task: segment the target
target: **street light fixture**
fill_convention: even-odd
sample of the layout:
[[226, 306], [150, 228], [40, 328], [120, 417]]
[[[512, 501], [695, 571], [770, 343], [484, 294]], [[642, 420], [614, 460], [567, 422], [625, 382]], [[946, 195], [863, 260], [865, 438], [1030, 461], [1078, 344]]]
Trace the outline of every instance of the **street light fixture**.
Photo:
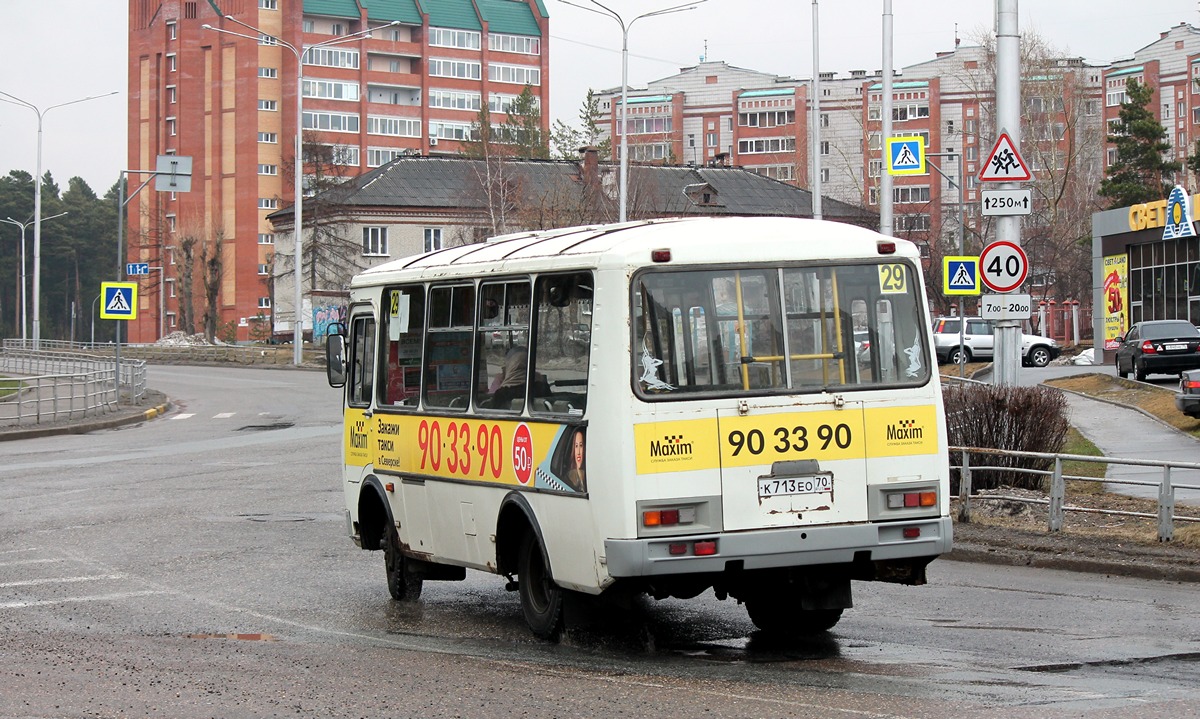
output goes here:
[[633, 24], [639, 19], [692, 10], [708, 0], [694, 0], [690, 2], [644, 13], [635, 17], [626, 23], [620, 14], [596, 0], [586, 0], [601, 9], [597, 9], [565, 0], [559, 0], [565, 4], [614, 19], [620, 25], [622, 32], [622, 66], [621, 113], [619, 125], [620, 139], [619, 218], [623, 224], [627, 219], [628, 175], [628, 155], [626, 118], [627, 114], [628, 62], [628, 33]]
[[6, 92], [0, 91], [0, 101], [6, 102], [30, 109], [37, 115], [38, 120], [36, 160], [34, 208], [33, 281], [33, 309], [32, 330], [33, 348], [38, 350], [40, 343], [40, 267], [41, 221], [42, 152], [43, 118], [51, 110], [61, 107], [117, 94], [117, 91], [82, 98], [54, 105], [41, 109], [34, 104]]
[[294, 365], [301, 365], [303, 360], [302, 353], [303, 331], [301, 318], [303, 297], [302, 286], [303, 245], [302, 229], [303, 207], [303, 156], [302, 151], [304, 66], [303, 55], [312, 49], [345, 43], [361, 39], [369, 39], [373, 30], [400, 25], [401, 21], [395, 21], [376, 27], [306, 46], [301, 49], [272, 34], [225, 14], [224, 19], [259, 34], [254, 36], [204, 24], [203, 29], [259, 42], [268, 39], [275, 45], [288, 49], [295, 56], [297, 65], [296, 106], [296, 129], [294, 147], [294, 202], [295, 274], [293, 353]]
[[[17, 226], [21, 228], [21, 244], [20, 251], [21, 273], [21, 338], [23, 346], [27, 339], [26, 330], [28, 319], [26, 300], [26, 284], [25, 233], [27, 228], [36, 222], [32, 220], [23, 223], [8, 217], [0, 221]], [[68, 212], [65, 212], [42, 219], [43, 221], [65, 216]]]

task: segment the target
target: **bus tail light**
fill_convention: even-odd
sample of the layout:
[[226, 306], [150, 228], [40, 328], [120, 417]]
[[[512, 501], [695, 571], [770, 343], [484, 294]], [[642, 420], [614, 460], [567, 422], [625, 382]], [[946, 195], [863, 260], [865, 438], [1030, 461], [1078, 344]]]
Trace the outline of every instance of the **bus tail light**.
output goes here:
[[642, 524], [646, 527], [673, 526], [693, 524], [696, 520], [696, 510], [694, 506], [677, 508], [649, 510], [642, 513]]
[[887, 494], [887, 509], [907, 509], [937, 506], [937, 493], [934, 491], [911, 491], [909, 492], [895, 492]]
[[691, 542], [672, 542], [667, 545], [667, 551], [669, 556], [681, 557], [684, 556], [712, 556], [717, 554], [718, 543], [716, 539], [710, 539]]
[[879, 240], [877, 243], [877, 250], [878, 254], [885, 255], [895, 254], [896, 250], [896, 243], [893, 241]]
[[905, 527], [903, 530], [903, 537], [907, 539], [915, 539], [920, 537], [921, 533], [920, 527]]
[[651, 251], [651, 261], [657, 263], [666, 263], [671, 261], [671, 249], [656, 249]]

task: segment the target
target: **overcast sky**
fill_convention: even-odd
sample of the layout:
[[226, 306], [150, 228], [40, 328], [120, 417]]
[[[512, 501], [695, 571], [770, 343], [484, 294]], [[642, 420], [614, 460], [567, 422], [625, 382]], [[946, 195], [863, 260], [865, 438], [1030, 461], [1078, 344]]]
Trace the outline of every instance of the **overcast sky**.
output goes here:
[[[42, 108], [116, 90], [120, 94], [48, 111], [43, 122], [43, 165], [64, 189], [71, 176], [81, 176], [101, 195], [124, 168], [126, 90], [127, 0], [0, 0], [0, 39], [9, 59], [0, 71], [0, 89]], [[636, 21], [629, 32], [629, 81], [634, 88], [697, 63], [702, 55], [740, 67], [799, 78], [812, 77], [812, 3], [805, 0], [709, 0], [694, 10]], [[1034, 30], [1059, 49], [1101, 63], [1126, 57], [1181, 21], [1200, 26], [1197, 0], [1025, 0], [1018, 5], [1021, 31]], [[573, 122], [586, 91], [620, 86], [621, 34], [617, 22], [554, 0], [544, 0], [551, 16], [551, 117]], [[953, 48], [956, 29], [964, 43], [993, 26], [993, 0], [894, 0], [894, 67], [899, 69]], [[820, 4], [821, 66], [823, 71], [874, 70], [881, 67], [882, 0], [826, 0]], [[0, 102], [0, 176], [14, 169], [35, 170], [37, 125], [35, 112]], [[671, 1], [609, 0], [605, 4], [629, 19], [643, 12], [679, 4]]]

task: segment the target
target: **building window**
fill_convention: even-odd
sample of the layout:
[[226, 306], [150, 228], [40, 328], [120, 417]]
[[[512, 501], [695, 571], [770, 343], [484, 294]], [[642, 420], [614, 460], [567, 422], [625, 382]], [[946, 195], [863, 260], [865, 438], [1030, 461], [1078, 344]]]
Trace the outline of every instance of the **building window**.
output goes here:
[[830, 170], [827, 168], [822, 168], [820, 172], [821, 182], [830, 182]]
[[177, 71], [177, 56], [173, 53], [171, 53], [166, 56], [167, 63], [167, 67], [169, 72], [173, 72]]
[[263, 309], [267, 309], [271, 307], [271, 301], [270, 297], [259, 297], [258, 300], [258, 308]]
[[795, 150], [795, 138], [789, 137], [782, 138], [763, 138], [748, 140], [739, 140], [738, 147], [739, 154], [748, 154], [782, 152], [789, 152]]
[[175, 85], [170, 85], [166, 87], [168, 104], [177, 104], [177, 89]]
[[718, 146], [719, 140], [718, 133], [714, 132], [706, 133], [706, 146], [710, 148], [714, 148]]
[[766, 112], [738, 113], [738, 121], [740, 126], [749, 127], [763, 127], [767, 128], [795, 123], [795, 111], [771, 111]]
[[258, 44], [261, 46], [275, 46], [279, 44], [278, 38], [265, 33], [260, 33], [258, 37]]
[[911, 215], [901, 215], [897, 217], [896, 230], [900, 231], [915, 232], [923, 232], [931, 230], [931, 222], [930, 215], [926, 214], [913, 214]]
[[309, 129], [337, 132], [358, 133], [360, 126], [360, 116], [356, 114], [325, 112], [310, 112], [306, 111], [303, 115], [303, 129]]
[[873, 105], [868, 108], [868, 121], [877, 121], [881, 120], [882, 114], [881, 106]]
[[168, 37], [169, 40], [177, 40], [177, 23], [172, 21], [167, 23], [166, 25]]
[[333, 165], [359, 167], [360, 151], [358, 146], [330, 144], [323, 144], [319, 147], [324, 148], [315, 159], [306, 153], [305, 158], [306, 162], [323, 162]]
[[258, 208], [265, 210], [275, 210], [278, 206], [278, 201], [273, 198], [259, 198], [258, 203]]
[[819, 116], [819, 126], [822, 128], [828, 128], [830, 123], [830, 117], [828, 113], [821, 113]]
[[477, 50], [481, 48], [481, 33], [474, 31], [447, 29], [445, 28], [429, 27], [429, 46], [471, 49]]
[[489, 50], [534, 55], [540, 55], [540, 39], [535, 37], [500, 34], [489, 34]]
[[421, 137], [421, 126], [420, 121], [416, 119], [382, 116], [368, 116], [367, 127], [368, 134], [389, 136], [412, 137], [417, 138]]
[[930, 201], [930, 190], [929, 186], [900, 186], [893, 188], [894, 203], [899, 204], [910, 204]]
[[875, 132], [868, 133], [868, 148], [874, 150], [881, 149], [881, 133]]
[[168, 136], [177, 136], [176, 118], [170, 117], [166, 119], [166, 127]]
[[820, 146], [820, 155], [826, 156], [830, 154], [830, 141], [821, 141]]
[[377, 226], [363, 227], [362, 234], [362, 251], [364, 256], [388, 256], [388, 248], [387, 227]]
[[172, 298], [176, 297], [176, 288], [174, 279], [166, 279], [165, 283], [167, 290], [167, 297]]
[[258, 104], [258, 109], [261, 111], [277, 111], [277, 101], [264, 99], [259, 99]]
[[454, 140], [468, 140], [472, 138], [472, 127], [471, 123], [432, 121], [429, 124], [429, 137], [432, 138]]
[[345, 82], [322, 80], [305, 80], [303, 84], [303, 94], [305, 98], [315, 98], [332, 100], [359, 101], [359, 84], [355, 82]]
[[881, 159], [871, 159], [869, 162], [869, 177], [880, 177], [882, 173], [882, 165], [883, 163]]
[[258, 132], [258, 142], [268, 144], [277, 144], [277, 133], [271, 132]]
[[258, 67], [258, 77], [265, 79], [277, 79], [278, 75], [277, 68], [271, 67]]
[[398, 148], [367, 148], [367, 167], [372, 168], [379, 167], [395, 159], [404, 155], [405, 150]]
[[[489, 93], [488, 104], [489, 112], [506, 114], [511, 111], [513, 104], [517, 99], [517, 95], [493, 93]], [[534, 97], [535, 105], [540, 107], [538, 98]]]
[[258, 5], [259, 9], [270, 10], [277, 10], [277, 0], [259, 0]]
[[332, 23], [330, 27], [330, 35], [337, 36], [342, 36], [346, 34], [346, 26], [342, 23]]
[[258, 233], [258, 244], [263, 245], [274, 245], [274, 234], [270, 233]]
[[481, 80], [481, 63], [477, 62], [432, 58], [428, 60], [429, 76]]
[[302, 20], [302, 31], [306, 33], [315, 33], [315, 21], [308, 19]]
[[258, 166], [258, 175], [273, 176], [278, 175], [278, 166], [274, 164], [264, 164], [260, 163]]
[[760, 175], [783, 181], [789, 181], [794, 179], [794, 165], [769, 165], [767, 166], [747, 166], [745, 169]]
[[481, 107], [481, 94], [477, 92], [468, 92], [434, 89], [428, 91], [429, 99], [429, 107], [450, 109], [479, 111]]
[[540, 68], [530, 66], [497, 64], [489, 63], [488, 68], [488, 80], [494, 82], [536, 86], [540, 84]]
[[269, 274], [269, 265], [265, 263], [258, 263], [258, 275], [265, 276]]
[[429, 252], [442, 249], [442, 228], [424, 228], [424, 251]]
[[309, 48], [304, 51], [304, 65], [352, 69], [358, 69], [360, 64], [359, 51], [322, 47], [320, 48]]

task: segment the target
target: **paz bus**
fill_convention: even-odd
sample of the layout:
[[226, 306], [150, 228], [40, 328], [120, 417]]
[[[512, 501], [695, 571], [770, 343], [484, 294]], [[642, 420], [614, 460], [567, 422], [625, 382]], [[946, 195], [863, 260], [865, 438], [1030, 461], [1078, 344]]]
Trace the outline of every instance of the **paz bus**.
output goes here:
[[852, 604], [851, 579], [923, 584], [927, 563], [950, 549], [949, 476], [945, 423], [918, 251], [912, 244], [849, 225], [800, 219], [731, 217], [652, 220], [515, 234], [387, 262], [353, 278], [346, 326], [327, 340], [329, 382], [344, 389], [343, 482], [349, 535], [364, 550], [382, 550], [389, 592], [397, 600], [418, 600], [424, 581], [464, 579], [466, 568], [506, 576], [534, 635], [557, 638], [566, 593], [692, 598], [708, 590], [743, 604], [759, 629], [797, 634], [827, 631]]

